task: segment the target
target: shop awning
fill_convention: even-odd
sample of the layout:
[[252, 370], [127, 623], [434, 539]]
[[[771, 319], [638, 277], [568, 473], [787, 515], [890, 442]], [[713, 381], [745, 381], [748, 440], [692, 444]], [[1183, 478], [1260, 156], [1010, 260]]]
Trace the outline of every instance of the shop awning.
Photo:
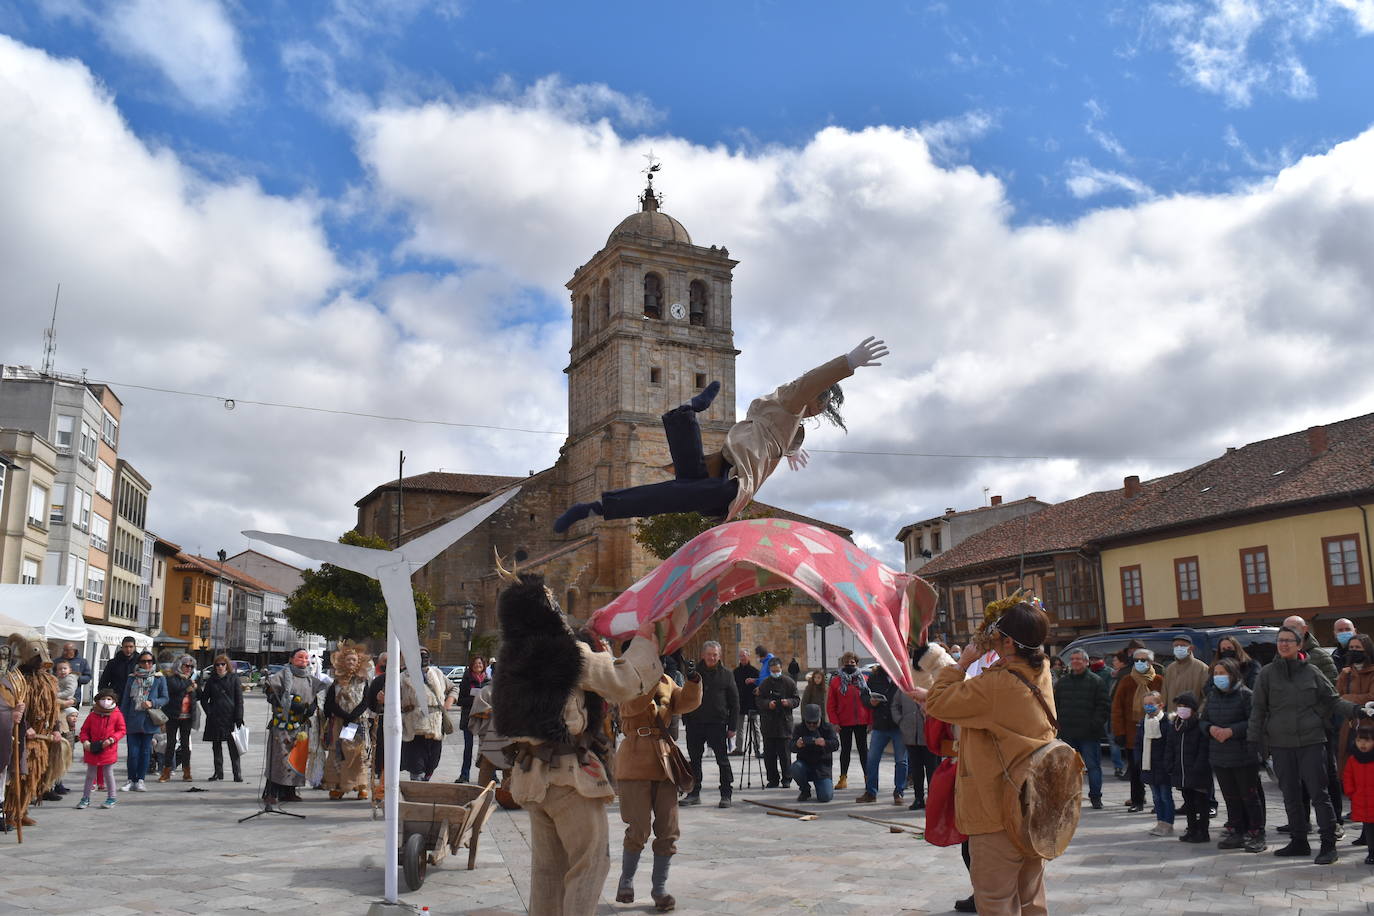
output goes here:
[[0, 585], [0, 613], [36, 629], [46, 640], [84, 642], [87, 637], [87, 630], [73, 588], [68, 586], [14, 585]]

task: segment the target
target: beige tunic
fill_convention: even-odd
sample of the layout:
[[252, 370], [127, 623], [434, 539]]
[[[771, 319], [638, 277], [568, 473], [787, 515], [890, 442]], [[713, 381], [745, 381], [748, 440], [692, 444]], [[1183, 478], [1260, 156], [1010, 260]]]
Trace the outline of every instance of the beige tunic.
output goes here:
[[[584, 732], [589, 724], [582, 691], [590, 691], [599, 695], [609, 703], [623, 703], [650, 692], [663, 674], [656, 642], [637, 636], [620, 658], [593, 651], [583, 643], [577, 643], [584, 661], [582, 677], [564, 705], [563, 719], [570, 734], [576, 736]], [[614, 797], [614, 790], [601, 763], [593, 758], [587, 764], [580, 764], [574, 754], [562, 754], [550, 764], [535, 757], [527, 770], [521, 762], [513, 768], [510, 788], [515, 801], [522, 805], [543, 802], [548, 786], [562, 786], [574, 790], [581, 796], [609, 801]], [[512, 736], [511, 740], [537, 745], [544, 743], [538, 738]]]

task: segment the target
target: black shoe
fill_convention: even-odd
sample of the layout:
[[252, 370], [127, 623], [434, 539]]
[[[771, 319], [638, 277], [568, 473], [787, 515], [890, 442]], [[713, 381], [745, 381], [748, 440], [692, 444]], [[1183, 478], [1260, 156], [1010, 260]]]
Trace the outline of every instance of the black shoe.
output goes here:
[[1122, 768], [1114, 768], [1114, 774], [1115, 778], [1122, 780], [1128, 779]]
[[1331, 865], [1338, 861], [1339, 857], [1335, 841], [1334, 839], [1322, 842], [1318, 853], [1314, 860], [1314, 864], [1321, 865]]
[[1218, 814], [1218, 806], [1214, 803], [1212, 803], [1209, 808], [1209, 818], [1212, 819], [1216, 818]]
[[762, 787], [765, 789], [776, 789], [780, 787], [780, 784], [777, 782], [769, 782]]
[[[1284, 824], [1275, 829], [1279, 833], [1291, 835], [1292, 831], [1290, 825]], [[1308, 825], [1304, 825], [1301, 830], [1301, 835], [1306, 836], [1310, 836], [1312, 832], [1310, 824]]]
[[699, 806], [701, 802], [699, 794], [689, 794], [679, 801], [679, 807], [695, 806]]
[[1244, 846], [1245, 850], [1249, 853], [1259, 853], [1267, 850], [1267, 844], [1262, 831], [1251, 831], [1245, 835]]
[[955, 911], [960, 912], [977, 913], [974, 895], [970, 895], [969, 897], [962, 899], [956, 901], [953, 907]]
[[1374, 865], [1374, 851], [1366, 855], [1364, 862], [1367, 865]]
[[733, 804], [731, 798], [723, 797], [718, 803], [717, 807], [723, 809], [732, 808]]
[[220, 781], [224, 778], [222, 774], [216, 773], [209, 777], [207, 781]]
[[796, 800], [798, 802], [804, 802], [810, 800], [813, 794], [808, 789], [804, 788], [800, 790]]
[[1092, 809], [1102, 810], [1104, 806], [1100, 797], [1093, 797], [1089, 799]]
[[916, 799], [908, 806], [908, 810], [916, 811], [917, 810], [924, 810], [926, 806], [925, 799]]
[[702, 412], [709, 408], [719, 391], [721, 386], [719, 381], [713, 381], [700, 392], [689, 400], [686, 405], [692, 410], [696, 412]]
[[1289, 843], [1280, 849], [1275, 851], [1274, 855], [1280, 857], [1287, 857], [1306, 856], [1311, 855], [1311, 849], [1309, 844], [1306, 839], [1291, 839]]
[[594, 512], [602, 515], [602, 504], [598, 501], [593, 502], [577, 503], [564, 512], [555, 522], [553, 526], [555, 533], [563, 533], [575, 523], [584, 519]]
[[1218, 850], [1226, 850], [1244, 848], [1246, 840], [1244, 835], [1238, 832], [1231, 832], [1222, 838], [1217, 845]]
[[1358, 838], [1352, 842], [1351, 846], [1364, 846], [1369, 845], [1364, 831]]
[[1130, 803], [1126, 809], [1128, 813], [1138, 813], [1144, 809], [1143, 803]]
[[62, 801], [62, 795], [53, 790], [50, 790], [42, 795], [42, 801]]
[[1204, 829], [1187, 832], [1180, 840], [1184, 842], [1199, 844], [1204, 843], [1210, 843], [1210, 835], [1208, 831]]

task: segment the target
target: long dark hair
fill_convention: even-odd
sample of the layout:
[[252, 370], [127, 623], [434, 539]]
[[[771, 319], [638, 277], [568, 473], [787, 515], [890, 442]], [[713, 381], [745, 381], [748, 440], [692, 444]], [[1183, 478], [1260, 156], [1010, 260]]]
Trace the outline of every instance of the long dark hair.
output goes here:
[[996, 622], [997, 631], [1010, 638], [1016, 643], [1015, 654], [1024, 660], [1034, 669], [1040, 669], [1046, 662], [1043, 645], [1048, 634], [1049, 624], [1044, 612], [1032, 605], [1023, 601], [1006, 610]]
[[826, 403], [818, 415], [824, 418], [834, 425], [847, 432], [847, 428], [844, 421], [841, 410], [843, 406], [845, 398], [844, 392], [840, 385], [836, 383], [829, 387], [825, 393]]
[[1237, 638], [1230, 636], [1225, 636], [1218, 640], [1218, 647], [1214, 655], [1213, 665], [1219, 664], [1224, 660], [1220, 654], [1220, 647], [1222, 642], [1229, 642], [1236, 647], [1235, 661], [1237, 662], [1238, 669], [1249, 665], [1251, 658], [1245, 650]]
[[1232, 691], [1242, 686], [1245, 686], [1244, 679], [1241, 675], [1241, 667], [1237, 660], [1229, 657], [1214, 660], [1211, 668], [1222, 667], [1230, 678], [1230, 687]]

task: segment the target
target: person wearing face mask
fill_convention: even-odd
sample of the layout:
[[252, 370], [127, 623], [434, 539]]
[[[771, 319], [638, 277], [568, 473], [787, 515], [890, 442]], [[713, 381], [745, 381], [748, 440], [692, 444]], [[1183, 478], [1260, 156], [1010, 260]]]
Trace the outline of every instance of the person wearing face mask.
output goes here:
[[1149, 692], [1162, 692], [1163, 678], [1153, 668], [1153, 651], [1142, 647], [1134, 650], [1128, 673], [1120, 680], [1112, 702], [1112, 731], [1118, 745], [1126, 752], [1127, 776], [1130, 782], [1130, 797], [1127, 810], [1133, 813], [1144, 809], [1144, 788], [1135, 752], [1138, 727], [1144, 716], [1144, 697]]
[[108, 809], [116, 805], [115, 785], [113, 771], [118, 755], [118, 741], [126, 735], [126, 725], [112, 689], [106, 688], [96, 692], [93, 710], [81, 727], [79, 736], [87, 769], [83, 794], [76, 808], [84, 809], [90, 806], [92, 791], [99, 776], [107, 790], [107, 797], [101, 807]]
[[1335, 814], [1328, 791], [1326, 767], [1326, 726], [1333, 716], [1352, 718], [1361, 708], [1339, 696], [1331, 682], [1299, 650], [1304, 636], [1289, 626], [1281, 627], [1276, 638], [1277, 657], [1262, 669], [1254, 694], [1247, 739], [1266, 746], [1272, 756], [1291, 830], [1289, 845], [1275, 852], [1276, 856], [1304, 856], [1312, 853], [1308, 842], [1304, 789], [1315, 811], [1322, 846], [1313, 863], [1326, 866], [1338, 860]]
[[150, 764], [153, 738], [162, 728], [151, 716], [150, 711], [155, 708], [160, 710], [167, 704], [169, 696], [166, 678], [156, 668], [153, 655], [146, 651], [139, 654], [134, 668], [126, 680], [120, 704], [126, 726], [128, 780], [122, 791], [147, 791], [144, 782]]
[[[1358, 634], [1348, 640], [1344, 655], [1347, 665], [1337, 677], [1336, 690], [1342, 698], [1360, 706], [1374, 699], [1374, 642], [1368, 634]], [[1349, 720], [1342, 723], [1337, 742], [1337, 750], [1339, 757], [1339, 767], [1342, 774], [1353, 749], [1355, 723]], [[1357, 843], [1363, 845], [1367, 838], [1363, 832]]]
[[1220, 660], [1212, 667], [1212, 682], [1208, 688], [1200, 722], [1201, 731], [1209, 738], [1208, 755], [1212, 770], [1226, 805], [1226, 822], [1218, 848], [1222, 850], [1244, 848], [1247, 852], [1258, 853], [1265, 850], [1265, 801], [1260, 778], [1261, 762], [1256, 745], [1247, 740], [1253, 693], [1243, 682], [1236, 659], [1227, 657]]
[[1230, 637], [1224, 637], [1218, 641], [1215, 655], [1211, 663], [1213, 667], [1226, 659], [1231, 659], [1236, 662], [1241, 680], [1246, 687], [1253, 691], [1257, 679], [1261, 668], [1260, 663], [1248, 654], [1242, 645], [1236, 640]]
[[1206, 685], [1210, 680], [1209, 665], [1194, 656], [1194, 645], [1191, 637], [1185, 634], [1180, 634], [1174, 638], [1172, 647], [1173, 659], [1164, 671], [1162, 692], [1166, 709], [1172, 709], [1178, 696], [1185, 692], [1197, 697], [1202, 696]]
[[1347, 618], [1339, 618], [1333, 625], [1333, 632], [1337, 645], [1330, 655], [1337, 673], [1350, 665], [1347, 656], [1348, 646], [1357, 633], [1356, 628], [1353, 622]]
[[862, 696], [866, 682], [858, 667], [856, 654], [846, 651], [840, 658], [840, 669], [830, 680], [826, 696], [827, 719], [838, 729], [840, 742], [840, 775], [833, 788], [840, 790], [848, 787], [847, 777], [851, 758], [851, 746], [856, 747], [861, 770], [866, 774], [867, 746], [867, 729], [872, 720], [870, 707], [865, 703]]
[[1136, 729], [1136, 739], [1132, 760], [1143, 784], [1150, 786], [1157, 822], [1149, 832], [1151, 836], [1169, 836], [1173, 834], [1176, 810], [1172, 793], [1173, 759], [1172, 743], [1176, 740], [1176, 733], [1171, 724], [1171, 717], [1166, 713], [1162, 704], [1162, 697], [1157, 691], [1149, 691], [1142, 698], [1143, 717]]
[[757, 692], [756, 704], [759, 710], [767, 781], [765, 788], [787, 787], [791, 781], [789, 741], [793, 730], [792, 710], [799, 705], [799, 695], [795, 682], [783, 673], [781, 661], [774, 656], [769, 663], [767, 677], [761, 679]]
[[1179, 840], [1190, 843], [1210, 843], [1208, 793], [1212, 784], [1212, 773], [1208, 753], [1208, 736], [1199, 726], [1198, 701], [1193, 693], [1185, 692], [1175, 698], [1172, 725], [1175, 734], [1169, 745], [1169, 757], [1172, 784], [1178, 787], [1184, 798], [1188, 829]]

